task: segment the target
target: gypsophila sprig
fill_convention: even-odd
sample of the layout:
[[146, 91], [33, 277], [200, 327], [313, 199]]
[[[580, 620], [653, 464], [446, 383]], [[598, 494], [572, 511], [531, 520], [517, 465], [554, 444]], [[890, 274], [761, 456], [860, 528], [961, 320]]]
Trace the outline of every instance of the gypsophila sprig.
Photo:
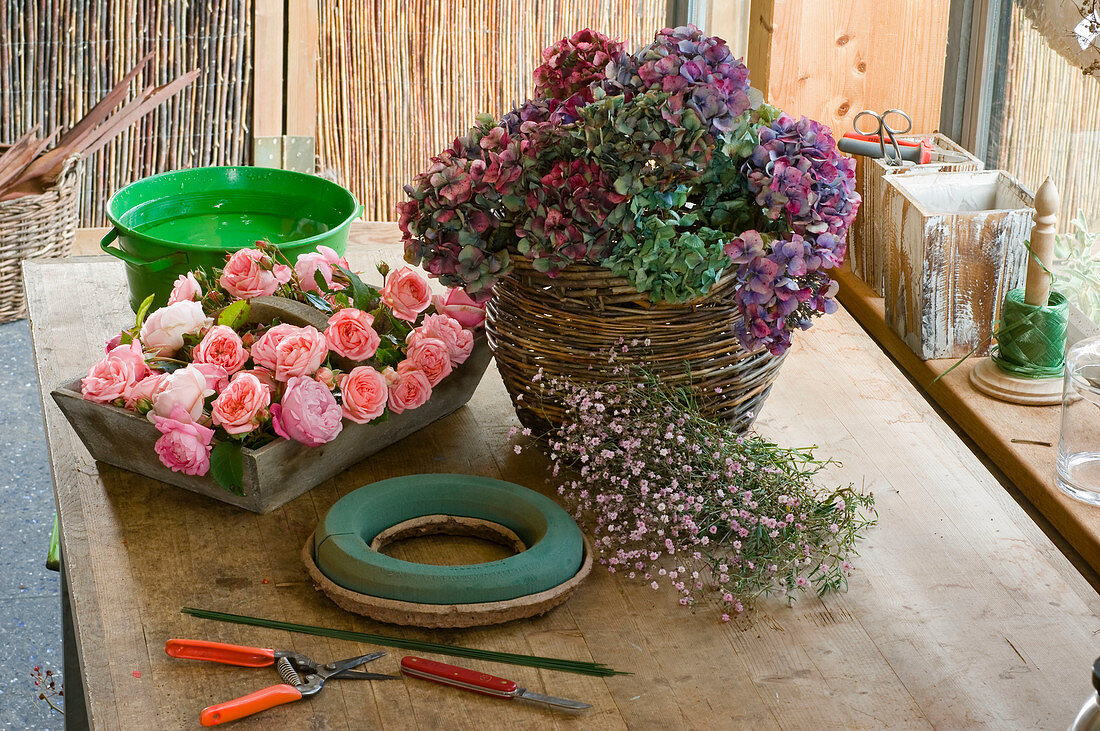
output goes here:
[[[682, 606], [717, 605], [725, 622], [764, 595], [777, 594], [791, 601], [809, 589], [822, 594], [846, 588], [856, 539], [875, 521], [873, 496], [849, 486], [820, 489], [813, 479], [830, 461], [815, 458], [812, 448], [783, 448], [754, 433], [742, 434], [702, 416], [686, 390], [673, 388], [637, 368], [621, 368], [618, 381], [596, 385], [562, 378], [543, 384], [544, 391], [564, 401], [567, 411], [563, 426], [548, 438], [553, 475], [560, 481], [558, 491], [593, 532], [600, 562], [610, 571], [647, 584], [656, 590], [670, 586]], [[629, 346], [623, 342], [619, 352], [607, 356], [612, 362]]]

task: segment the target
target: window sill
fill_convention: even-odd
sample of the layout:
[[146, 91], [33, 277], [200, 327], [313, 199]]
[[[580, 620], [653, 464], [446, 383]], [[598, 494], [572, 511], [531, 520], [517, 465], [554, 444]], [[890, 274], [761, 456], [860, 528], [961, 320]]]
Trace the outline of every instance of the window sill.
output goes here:
[[[1074, 500], [1060, 491], [1054, 481], [1060, 422], [1060, 406], [1023, 406], [992, 399], [977, 391], [970, 384], [969, 373], [980, 359], [968, 359], [937, 382], [931, 382], [955, 363], [954, 359], [921, 361], [885, 323], [883, 300], [846, 268], [836, 273], [836, 278], [841, 286], [838, 297], [842, 304], [893, 359], [987, 456], [1093, 570], [1100, 571], [1100, 509]], [[1098, 329], [1074, 308], [1071, 312], [1070, 343], [1098, 333]]]

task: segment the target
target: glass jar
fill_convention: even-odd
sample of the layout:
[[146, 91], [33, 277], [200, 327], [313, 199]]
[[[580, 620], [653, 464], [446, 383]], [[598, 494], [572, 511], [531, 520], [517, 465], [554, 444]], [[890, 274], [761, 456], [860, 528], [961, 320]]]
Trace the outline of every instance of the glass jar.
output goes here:
[[1069, 349], [1066, 359], [1061, 416], [1061, 427], [1057, 463], [1057, 486], [1075, 499], [1100, 506], [1100, 336], [1082, 340]]

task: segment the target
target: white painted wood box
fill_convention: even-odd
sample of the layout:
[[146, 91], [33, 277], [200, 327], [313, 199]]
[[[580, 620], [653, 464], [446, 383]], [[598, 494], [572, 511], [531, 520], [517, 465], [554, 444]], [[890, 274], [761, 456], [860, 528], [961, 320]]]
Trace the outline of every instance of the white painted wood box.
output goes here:
[[1024, 283], [1027, 256], [1025, 243], [1032, 223], [1033, 195], [1005, 171], [986, 171], [884, 176], [885, 189], [882, 201], [885, 225], [882, 231], [885, 248], [883, 297], [887, 324], [923, 359], [960, 358], [977, 348], [977, 354], [988, 354], [991, 332], [1006, 293]]
[[907, 175], [962, 171], [980, 171], [984, 169], [984, 163], [948, 137], [938, 133], [931, 134], [903, 135], [898, 138], [907, 141], [931, 140], [938, 150], [965, 156], [969, 161], [947, 163], [939, 162], [903, 167], [888, 166], [883, 160], [857, 156], [857, 190], [862, 198], [861, 206], [849, 233], [847, 259], [852, 272], [866, 283], [879, 295], [883, 294], [885, 249], [883, 196], [886, 188], [885, 177], [892, 175]]

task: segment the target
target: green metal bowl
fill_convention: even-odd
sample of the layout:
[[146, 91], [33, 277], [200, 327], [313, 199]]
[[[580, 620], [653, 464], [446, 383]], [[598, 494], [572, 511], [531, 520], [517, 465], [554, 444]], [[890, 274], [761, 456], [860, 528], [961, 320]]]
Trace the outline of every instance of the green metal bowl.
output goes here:
[[[339, 185], [319, 177], [280, 169], [253, 167], [208, 167], [169, 172], [145, 178], [119, 190], [108, 200], [107, 215], [114, 227], [101, 242], [101, 249], [125, 262], [131, 306], [135, 311], [149, 294], [155, 294], [154, 307], [164, 305], [178, 275], [200, 268], [223, 268], [227, 254], [265, 240], [278, 246], [290, 261], [322, 244], [344, 255], [351, 223], [362, 211], [353, 194]], [[110, 246], [116, 240], [119, 248]]]

